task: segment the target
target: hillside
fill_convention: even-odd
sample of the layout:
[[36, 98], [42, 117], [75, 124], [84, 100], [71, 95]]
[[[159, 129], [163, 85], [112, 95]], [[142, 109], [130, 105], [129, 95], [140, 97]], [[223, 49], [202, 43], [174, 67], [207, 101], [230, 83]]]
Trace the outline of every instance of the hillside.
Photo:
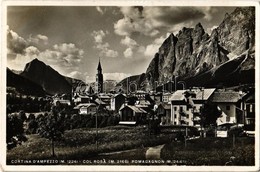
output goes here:
[[33, 82], [28, 79], [21, 76], [12, 72], [11, 70], [7, 68], [7, 87], [12, 87], [16, 89], [16, 91], [22, 94], [38, 96], [44, 96], [46, 93], [42, 88], [41, 86]]

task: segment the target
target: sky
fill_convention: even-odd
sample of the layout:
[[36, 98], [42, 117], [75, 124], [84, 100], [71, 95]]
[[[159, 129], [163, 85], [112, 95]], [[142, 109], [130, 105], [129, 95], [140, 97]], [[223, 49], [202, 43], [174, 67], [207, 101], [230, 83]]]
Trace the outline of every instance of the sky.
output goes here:
[[7, 6], [7, 67], [16, 70], [24, 70], [25, 64], [36, 58], [49, 65], [63, 75], [83, 80], [88, 83], [94, 81], [99, 58], [103, 69], [104, 79], [121, 80], [129, 76], [144, 73], [155, 54], [160, 46], [170, 33], [176, 34], [184, 27], [193, 27], [200, 22], [204, 28], [204, 30], [210, 34], [213, 28], [217, 27], [222, 21], [226, 13], [231, 13], [236, 7], [211, 7], [207, 6], [201, 7], [187, 6], [183, 7], [177, 6], [125, 6], [121, 7], [109, 6]]

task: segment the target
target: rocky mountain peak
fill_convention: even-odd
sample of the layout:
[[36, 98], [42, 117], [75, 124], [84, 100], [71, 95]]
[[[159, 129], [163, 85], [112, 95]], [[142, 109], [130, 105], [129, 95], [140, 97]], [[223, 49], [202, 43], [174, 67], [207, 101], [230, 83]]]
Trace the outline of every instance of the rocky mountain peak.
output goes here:
[[203, 30], [204, 32], [204, 29], [201, 23], [199, 22], [197, 25], [196, 23], [195, 30]]
[[248, 49], [254, 49], [255, 43], [255, 11], [254, 7], [239, 7], [234, 10], [228, 17], [224, 19], [217, 29], [218, 33], [218, 38], [220, 41], [220, 45], [228, 51], [231, 52], [236, 55], [239, 55], [244, 52]]
[[[254, 32], [251, 30], [254, 29], [254, 25], [248, 23], [248, 19], [252, 23], [254, 23], [254, 19], [251, 14], [254, 9], [245, 7], [247, 8], [237, 8], [233, 13], [226, 15], [222, 23], [217, 28], [213, 30], [210, 37], [205, 31], [201, 23], [197, 23], [194, 28], [183, 27], [176, 36], [170, 35], [161, 46], [160, 50], [164, 50], [167, 49], [167, 51], [160, 51], [155, 56], [147, 70], [148, 81], [151, 81], [150, 86], [154, 81], [165, 82], [174, 75], [184, 79], [189, 78], [207, 71], [228, 61], [233, 54], [238, 55], [250, 48], [250, 46], [254, 46]], [[169, 44], [171, 39], [175, 40], [174, 44]]]
[[45, 91], [50, 94], [63, 93], [70, 93], [71, 91], [71, 86], [66, 79], [55, 70], [49, 66], [48, 66], [43, 62], [39, 60], [37, 58], [28, 63], [26, 65], [23, 72], [20, 74], [24, 77], [36, 83], [41, 86], [44, 90]]
[[36, 58], [34, 59], [30, 62], [26, 64], [23, 72], [34, 71], [39, 71], [46, 67], [46, 64]]
[[[196, 24], [193, 28], [184, 27], [175, 35], [171, 34], [163, 43], [147, 68], [145, 76], [150, 86], [155, 86], [155, 82], [165, 83], [174, 76], [186, 82], [188, 86], [206, 86], [204, 85], [216, 86], [219, 82], [231, 85], [238, 84], [242, 82], [251, 82], [254, 80], [253, 69], [254, 64], [255, 30], [255, 7], [242, 7], [240, 8], [236, 8], [232, 13], [224, 15], [225, 17], [218, 27], [213, 30], [210, 37], [205, 31], [201, 23]], [[251, 52], [250, 59], [241, 54], [247, 51]]]

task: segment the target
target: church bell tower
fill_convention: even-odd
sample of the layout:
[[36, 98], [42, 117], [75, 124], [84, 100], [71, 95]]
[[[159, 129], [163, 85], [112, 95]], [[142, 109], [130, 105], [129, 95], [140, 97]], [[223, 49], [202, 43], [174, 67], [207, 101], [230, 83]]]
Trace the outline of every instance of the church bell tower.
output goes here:
[[98, 64], [96, 78], [95, 89], [95, 93], [103, 93], [103, 78], [102, 69], [100, 61], [100, 60], [99, 58], [99, 62]]

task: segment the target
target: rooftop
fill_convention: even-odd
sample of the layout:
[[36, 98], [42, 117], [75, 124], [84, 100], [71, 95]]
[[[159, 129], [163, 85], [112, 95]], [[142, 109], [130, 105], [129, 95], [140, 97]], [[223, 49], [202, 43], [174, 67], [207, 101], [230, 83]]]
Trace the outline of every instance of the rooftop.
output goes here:
[[241, 97], [242, 96], [238, 93], [240, 92], [227, 91], [225, 92], [215, 92], [212, 97], [212, 102], [219, 103], [227, 102], [231, 103], [235, 103], [239, 101]]
[[161, 106], [165, 109], [166, 109], [170, 110], [171, 108], [171, 104], [166, 103], [162, 103], [158, 105]]
[[82, 103], [78, 105], [73, 109], [79, 109], [83, 107], [86, 107], [87, 108], [91, 106], [97, 106], [93, 103]]
[[215, 88], [207, 88], [203, 89], [192, 89], [182, 90], [178, 90], [172, 94], [171, 98], [170, 96], [170, 101], [180, 101], [185, 100], [184, 94], [187, 90], [189, 92], [191, 91], [195, 93], [196, 95], [196, 97], [192, 99], [195, 100], [208, 100], [211, 95], [212, 95], [215, 90]]
[[121, 110], [127, 107], [131, 109], [135, 112], [138, 113], [147, 113], [145, 110], [140, 107], [139, 107], [132, 105], [126, 105], [124, 106], [123, 104], [122, 107], [118, 110]]

